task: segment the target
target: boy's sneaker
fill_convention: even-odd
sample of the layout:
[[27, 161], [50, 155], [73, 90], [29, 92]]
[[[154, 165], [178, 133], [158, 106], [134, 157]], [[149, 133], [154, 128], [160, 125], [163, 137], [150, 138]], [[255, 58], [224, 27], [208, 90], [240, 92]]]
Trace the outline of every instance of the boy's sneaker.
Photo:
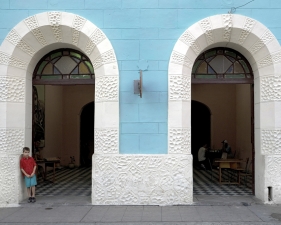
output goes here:
[[36, 198], [34, 197], [32, 197], [32, 203], [35, 203], [36, 202]]
[[28, 203], [31, 203], [32, 201], [32, 197], [29, 197], [28, 199]]

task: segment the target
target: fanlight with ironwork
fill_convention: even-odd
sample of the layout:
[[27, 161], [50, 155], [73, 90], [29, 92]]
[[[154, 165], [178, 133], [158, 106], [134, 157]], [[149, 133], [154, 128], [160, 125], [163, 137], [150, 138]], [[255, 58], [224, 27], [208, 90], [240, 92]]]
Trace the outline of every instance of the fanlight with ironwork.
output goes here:
[[42, 58], [37, 65], [34, 71], [33, 78], [33, 84], [94, 84], [94, 69], [88, 57], [81, 53], [75, 50], [71, 49], [59, 49], [49, 53]]
[[253, 73], [250, 65], [246, 58], [238, 52], [228, 48], [214, 48], [216, 49], [211, 49], [204, 52], [197, 58], [194, 64], [192, 71], [192, 82], [195, 83], [253, 83]]

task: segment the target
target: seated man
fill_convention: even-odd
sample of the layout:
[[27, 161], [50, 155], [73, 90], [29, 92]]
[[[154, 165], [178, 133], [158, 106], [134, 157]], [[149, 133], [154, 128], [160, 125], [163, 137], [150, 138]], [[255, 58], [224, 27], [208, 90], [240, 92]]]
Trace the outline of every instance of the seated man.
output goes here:
[[206, 158], [207, 144], [205, 144], [199, 149], [198, 154], [198, 158], [199, 164], [202, 168], [206, 169], [210, 169], [210, 167], [208, 159]]
[[227, 153], [227, 158], [233, 158], [234, 157], [232, 153], [230, 145], [229, 145], [227, 140], [223, 140], [221, 143], [223, 144], [222, 149], [223, 154], [224, 152]]

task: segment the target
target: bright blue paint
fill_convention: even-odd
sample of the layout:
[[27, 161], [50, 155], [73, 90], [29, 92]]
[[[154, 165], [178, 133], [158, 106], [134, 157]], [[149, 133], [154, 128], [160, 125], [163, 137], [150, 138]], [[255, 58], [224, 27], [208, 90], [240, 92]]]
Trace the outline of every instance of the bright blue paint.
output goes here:
[[[0, 10], [0, 29], [3, 28], [7, 28], [10, 30], [15, 26], [21, 21], [28, 17], [28, 10]], [[5, 37], [7, 35], [6, 33]]]
[[181, 36], [184, 31], [182, 30], [184, 29], [172, 29], [162, 28], [160, 29], [159, 30], [159, 39], [176, 40]]
[[167, 154], [167, 138], [166, 134], [143, 134], [141, 135], [140, 136], [140, 153], [145, 154]]
[[48, 3], [48, 9], [51, 10], [56, 10], [61, 9], [59, 10], [74, 9], [83, 9], [85, 8], [84, 4], [84, 0], [49, 0]]
[[143, 90], [146, 91], [167, 91], [168, 83], [168, 76], [167, 71], [144, 71], [143, 74]]
[[[10, 9], [42, 9], [46, 9], [48, 6], [48, 1], [46, 0], [23, 0], [10, 0]], [[2, 0], [1, 3], [2, 5]]]
[[148, 103], [146, 104], [139, 104], [139, 121], [142, 122], [163, 122], [167, 121], [167, 103]]
[[138, 122], [139, 120], [138, 116], [139, 106], [138, 104], [124, 104], [120, 103], [120, 118], [122, 122]]
[[85, 8], [90, 9], [119, 9], [121, 8], [122, 0], [90, 0], [85, 0]]
[[122, 148], [120, 148], [120, 153], [123, 154], [138, 154], [140, 153], [139, 148], [139, 135], [131, 134], [120, 134], [120, 141], [122, 144]]
[[158, 61], [154, 61], [150, 60], [149, 62], [148, 60], [148, 70], [151, 71], [156, 71], [154, 70], [158, 71]]
[[120, 86], [119, 90], [122, 91], [128, 91], [132, 93], [134, 92], [134, 88], [133, 83], [134, 80], [139, 80], [139, 72], [137, 69], [133, 71], [123, 71], [121, 72], [119, 80]]
[[139, 104], [150, 103], [154, 103], [161, 102], [160, 93], [158, 92], [143, 92], [143, 96], [141, 99], [139, 95], [133, 93], [133, 91], [131, 92], [120, 92], [120, 102], [125, 103], [132, 103]]
[[104, 10], [104, 24], [105, 28], [138, 28], [140, 24], [140, 19], [139, 17], [140, 11], [135, 9], [129, 9], [125, 10]]
[[137, 40], [113, 40], [112, 43], [113, 46], [116, 51], [116, 55], [119, 60], [139, 60], [139, 41]]
[[104, 27], [103, 20], [103, 10], [68, 10], [66, 11], [72, 13], [77, 14], [92, 22], [95, 25], [100, 28], [100, 29]]
[[167, 134], [168, 132], [168, 127], [167, 123], [159, 123], [159, 133], [162, 133]]
[[176, 28], [177, 26], [177, 10], [173, 9], [161, 9], [163, 10], [155, 9], [143, 9], [142, 11], [141, 9], [140, 21], [141, 27], [144, 28]]
[[[14, 26], [27, 17], [39, 13], [49, 11], [64, 11], [79, 15], [90, 21], [102, 30], [110, 41], [116, 53], [119, 69], [120, 129], [120, 153], [167, 153], [168, 83], [168, 66], [172, 50], [181, 34], [188, 28], [201, 19], [218, 14], [228, 13], [231, 7], [239, 7], [249, 1], [243, 0], [140, 0], [135, 1], [131, 0], [1, 0], [0, 9], [0, 43]], [[281, 40], [281, 25], [280, 21], [281, 1], [277, 0], [257, 0], [237, 9], [235, 13], [250, 17], [259, 21], [269, 28], [279, 41]], [[133, 80], [139, 80], [139, 71], [138, 64], [140, 60], [147, 61], [148, 69], [143, 72], [143, 99], [133, 93]]]
[[168, 60], [169, 58], [175, 43], [175, 41], [171, 40], [141, 40], [140, 43], [140, 56], [142, 59], [153, 60]]
[[[159, 70], [168, 71], [168, 67], [169, 61], [159, 61]], [[170, 59], [170, 56], [169, 57]]]
[[160, 96], [160, 102], [168, 102], [168, 92], [160, 92], [159, 98]]
[[126, 133], [133, 134], [152, 133], [158, 133], [158, 123], [123, 123], [121, 127], [121, 132], [122, 134]]
[[112, 40], [117, 39], [122, 39], [122, 31], [119, 29], [102, 29], [102, 30], [108, 38], [108, 39]]
[[179, 5], [179, 1], [177, 0], [159, 0], [159, 8], [178, 8]]
[[138, 0], [137, 1], [131, 0], [122, 0], [122, 8], [157, 8], [158, 6], [158, 0], [140, 0], [142, 1]]
[[0, 9], [9, 9], [9, 0], [1, 0]]

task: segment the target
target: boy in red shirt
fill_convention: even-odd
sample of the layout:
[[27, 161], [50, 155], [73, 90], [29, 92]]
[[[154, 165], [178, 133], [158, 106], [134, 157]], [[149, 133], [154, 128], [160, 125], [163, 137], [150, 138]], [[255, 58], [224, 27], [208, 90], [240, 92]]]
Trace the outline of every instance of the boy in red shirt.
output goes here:
[[20, 168], [23, 174], [25, 179], [25, 183], [27, 188], [28, 197], [28, 202], [36, 202], [35, 195], [35, 185], [37, 185], [36, 177], [35, 173], [36, 169], [36, 165], [35, 160], [31, 157], [29, 156], [30, 150], [28, 147], [24, 147], [23, 150], [23, 156], [20, 161]]

